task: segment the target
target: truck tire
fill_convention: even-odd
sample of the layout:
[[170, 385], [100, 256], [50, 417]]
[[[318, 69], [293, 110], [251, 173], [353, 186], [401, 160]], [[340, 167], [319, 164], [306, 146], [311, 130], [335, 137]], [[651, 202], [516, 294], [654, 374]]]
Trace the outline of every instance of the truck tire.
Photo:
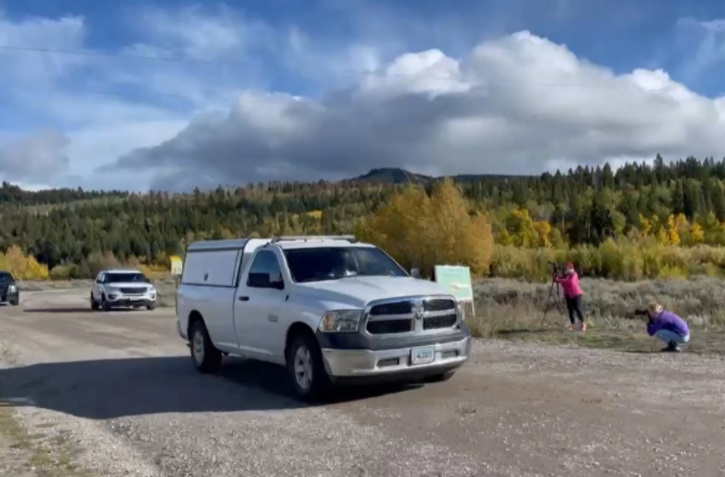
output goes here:
[[449, 380], [454, 375], [456, 371], [455, 370], [451, 370], [440, 374], [434, 375], [428, 378], [426, 381], [432, 383], [439, 382], [443, 382]]
[[190, 346], [192, 362], [197, 370], [204, 374], [213, 373], [219, 370], [221, 366], [222, 356], [221, 352], [215, 348], [209, 337], [205, 324], [202, 320], [196, 320], [192, 326], [189, 338], [191, 346]]
[[287, 351], [286, 361], [288, 371], [295, 395], [302, 401], [311, 402], [322, 399], [331, 386], [331, 381], [325, 369], [321, 352], [318, 343], [310, 333], [299, 333], [293, 339]]
[[93, 297], [93, 295], [91, 292], [90, 298], [90, 302], [91, 310], [95, 311], [99, 309], [99, 304], [97, 303]]
[[17, 298], [15, 299], [10, 301], [11, 306], [18, 306], [19, 304], [19, 298]]

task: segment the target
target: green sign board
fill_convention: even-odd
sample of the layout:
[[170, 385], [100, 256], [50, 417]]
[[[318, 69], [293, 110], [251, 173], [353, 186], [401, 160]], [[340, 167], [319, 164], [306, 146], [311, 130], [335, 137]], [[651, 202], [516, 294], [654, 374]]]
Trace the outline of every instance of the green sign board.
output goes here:
[[466, 266], [437, 265], [435, 268], [435, 281], [445, 288], [460, 301], [473, 301], [473, 289], [470, 268]]

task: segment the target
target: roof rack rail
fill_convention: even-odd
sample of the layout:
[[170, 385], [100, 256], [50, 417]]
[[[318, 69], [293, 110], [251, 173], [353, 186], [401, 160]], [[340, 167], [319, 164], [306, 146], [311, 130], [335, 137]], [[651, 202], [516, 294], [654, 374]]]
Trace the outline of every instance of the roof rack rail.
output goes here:
[[297, 241], [320, 240], [346, 240], [352, 243], [356, 243], [358, 241], [354, 235], [311, 235], [309, 236], [276, 236], [271, 239], [271, 243], [276, 243], [282, 241]]

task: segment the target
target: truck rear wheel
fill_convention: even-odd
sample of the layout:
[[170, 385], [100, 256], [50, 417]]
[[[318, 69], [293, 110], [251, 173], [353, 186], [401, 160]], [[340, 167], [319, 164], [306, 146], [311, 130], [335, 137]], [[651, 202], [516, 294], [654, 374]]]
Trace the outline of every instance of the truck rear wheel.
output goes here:
[[222, 355], [220, 351], [215, 348], [209, 337], [205, 325], [202, 320], [197, 320], [192, 326], [190, 335], [191, 347], [190, 345], [192, 361], [197, 370], [203, 373], [213, 373], [219, 370], [221, 366]]
[[311, 402], [322, 398], [331, 385], [331, 381], [325, 369], [321, 352], [318, 343], [309, 333], [299, 333], [293, 339], [291, 344], [287, 350], [286, 363], [295, 395], [300, 399], [307, 402]]

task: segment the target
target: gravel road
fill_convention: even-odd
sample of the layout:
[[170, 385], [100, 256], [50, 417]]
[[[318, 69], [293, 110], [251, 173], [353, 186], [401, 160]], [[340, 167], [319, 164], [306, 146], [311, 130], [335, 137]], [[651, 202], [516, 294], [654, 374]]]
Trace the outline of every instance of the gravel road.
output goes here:
[[[55, 290], [25, 293], [21, 307], [0, 307], [0, 400], [31, 435], [41, 434], [61, 446], [66, 470], [53, 475], [80, 475], [79, 467], [96, 476], [415, 476], [722, 476], [725, 472], [725, 367], [722, 359], [688, 355], [622, 353], [494, 342], [476, 342], [471, 360], [450, 382], [424, 386], [341, 391], [334, 402], [315, 407], [305, 406], [288, 397], [284, 371], [275, 367], [228, 358], [220, 376], [201, 376], [191, 368], [186, 347], [175, 334], [172, 310], [90, 313], [84, 291]], [[8, 436], [0, 434], [0, 461], [20, 462], [7, 444]]]

